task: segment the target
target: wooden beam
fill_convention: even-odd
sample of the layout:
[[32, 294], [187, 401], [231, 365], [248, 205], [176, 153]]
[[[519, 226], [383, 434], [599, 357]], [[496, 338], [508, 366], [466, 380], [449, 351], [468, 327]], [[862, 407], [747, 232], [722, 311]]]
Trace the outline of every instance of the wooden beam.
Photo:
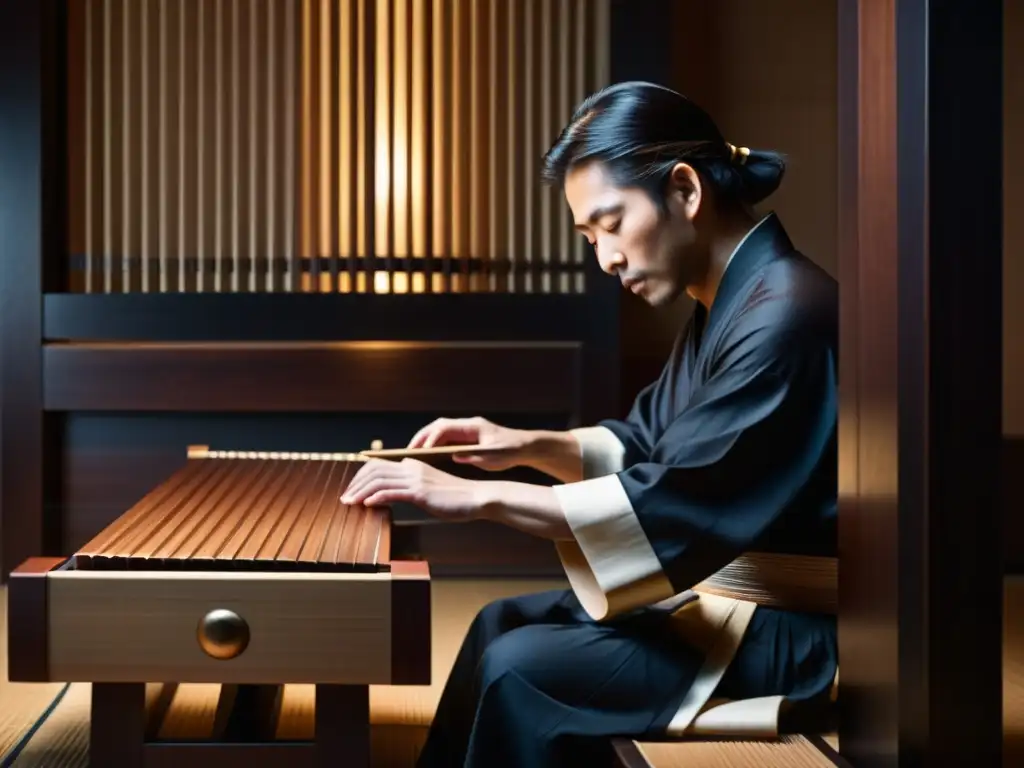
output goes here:
[[366, 342], [289, 344], [237, 344], [215, 342], [191, 344], [80, 343], [48, 345], [43, 352], [44, 406], [49, 411], [159, 412], [328, 412], [365, 413], [430, 412], [471, 415], [501, 406], [507, 413], [578, 413], [581, 388], [579, 377], [579, 345], [571, 343], [505, 343]]
[[[588, 341], [604, 347], [611, 343], [601, 333], [603, 306], [590, 294], [417, 294], [211, 293], [128, 293], [116, 294], [48, 293], [44, 298], [44, 339], [49, 340], [128, 341], [174, 342], [179, 341], [342, 341], [365, 340], [413, 341]], [[601, 288], [621, 291], [619, 283], [605, 274]]]
[[1000, 548], [1002, 164], [1002, 9], [999, 0], [953, 0], [940, 4], [917, 0], [840, 0], [839, 42], [841, 368], [840, 481], [840, 749], [854, 765], [1001, 764], [1001, 563]]

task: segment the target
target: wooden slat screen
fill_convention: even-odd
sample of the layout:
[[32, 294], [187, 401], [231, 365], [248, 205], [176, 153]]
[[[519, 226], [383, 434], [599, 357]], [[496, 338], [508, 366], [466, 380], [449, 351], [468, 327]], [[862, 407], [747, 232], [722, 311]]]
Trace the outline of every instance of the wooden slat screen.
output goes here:
[[583, 292], [584, 240], [574, 233], [561, 190], [543, 188], [536, 177], [540, 158], [581, 98], [607, 82], [608, 0], [82, 0], [70, 3], [70, 292]]

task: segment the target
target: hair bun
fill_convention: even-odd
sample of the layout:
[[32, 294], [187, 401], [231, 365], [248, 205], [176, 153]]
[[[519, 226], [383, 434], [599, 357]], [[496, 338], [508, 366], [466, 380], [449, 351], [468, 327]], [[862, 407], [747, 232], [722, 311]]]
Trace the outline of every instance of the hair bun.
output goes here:
[[785, 159], [780, 153], [768, 151], [751, 150], [745, 147], [738, 147], [727, 143], [730, 153], [730, 161], [739, 177], [740, 183], [738, 192], [741, 199], [749, 205], [755, 205], [766, 199], [778, 189], [785, 174], [786, 166]]

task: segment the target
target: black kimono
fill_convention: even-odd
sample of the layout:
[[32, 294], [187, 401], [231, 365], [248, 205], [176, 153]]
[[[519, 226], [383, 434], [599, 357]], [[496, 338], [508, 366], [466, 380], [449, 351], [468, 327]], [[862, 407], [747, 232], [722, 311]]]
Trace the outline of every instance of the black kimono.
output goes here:
[[[683, 331], [659, 379], [640, 394], [628, 418], [574, 431], [582, 449], [585, 480], [555, 487], [576, 541], [557, 544], [573, 589], [498, 601], [485, 607], [474, 620], [447, 683], [419, 765], [488, 768], [607, 764], [609, 736], [658, 739], [678, 712], [704, 661], [702, 653], [667, 628], [670, 612], [657, 604], [692, 587], [748, 551], [831, 556], [836, 555], [838, 291], [835, 280], [795, 250], [777, 218], [772, 214], [755, 227], [733, 254], [709, 314], [700, 305]], [[799, 702], [827, 697], [838, 669], [835, 617], [757, 606], [734, 655], [716, 685], [715, 696], [733, 699], [776, 696]]]

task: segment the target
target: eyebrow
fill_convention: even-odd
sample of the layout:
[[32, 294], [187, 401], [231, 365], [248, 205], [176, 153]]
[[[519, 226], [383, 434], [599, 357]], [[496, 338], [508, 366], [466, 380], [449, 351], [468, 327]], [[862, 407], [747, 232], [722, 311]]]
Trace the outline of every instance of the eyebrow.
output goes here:
[[573, 226], [578, 230], [582, 229], [590, 225], [595, 223], [606, 216], [622, 212], [623, 206], [620, 202], [593, 209], [584, 223], [577, 223]]

